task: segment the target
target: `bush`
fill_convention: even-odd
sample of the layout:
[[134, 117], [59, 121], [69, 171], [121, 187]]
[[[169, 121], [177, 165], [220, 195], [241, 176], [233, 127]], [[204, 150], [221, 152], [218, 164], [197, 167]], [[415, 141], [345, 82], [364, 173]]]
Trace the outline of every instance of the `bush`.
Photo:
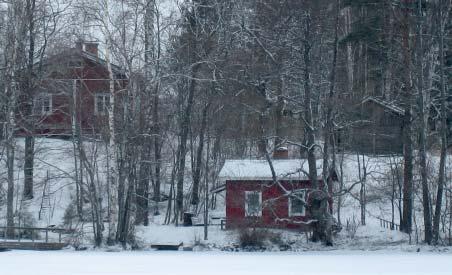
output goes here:
[[66, 228], [72, 229], [74, 223], [75, 224], [77, 221], [77, 216], [75, 203], [73, 200], [67, 207], [65, 210], [65, 212], [63, 218], [63, 223]]
[[263, 229], [251, 228], [253, 229], [243, 229], [239, 231], [239, 243], [240, 247], [244, 248], [263, 249], [269, 244], [282, 245], [283, 243], [282, 239], [280, 234]]
[[346, 221], [346, 228], [347, 236], [351, 238], [352, 239], [354, 239], [355, 236], [358, 228], [360, 224], [359, 225], [359, 221], [355, 218], [354, 214], [351, 219], [349, 217]]
[[75, 226], [75, 230], [74, 228], [72, 232], [66, 239], [66, 242], [73, 246], [75, 250], [85, 250], [87, 249], [85, 245], [84, 247], [84, 241], [86, 238], [83, 226], [83, 224], [78, 224], [80, 225]]

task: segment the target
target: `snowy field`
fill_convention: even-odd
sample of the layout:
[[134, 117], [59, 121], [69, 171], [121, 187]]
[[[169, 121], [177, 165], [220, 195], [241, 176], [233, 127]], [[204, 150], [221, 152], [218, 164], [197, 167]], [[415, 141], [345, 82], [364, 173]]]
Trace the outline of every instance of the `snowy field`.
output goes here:
[[215, 275], [226, 274], [231, 275], [250, 274], [361, 274], [426, 274], [430, 275], [439, 274], [452, 274], [452, 264], [451, 255], [442, 255], [431, 253], [398, 253], [335, 251], [323, 252], [289, 253], [263, 253], [179, 252], [75, 252], [71, 251], [45, 252], [13, 251], [0, 253], [0, 275], [71, 275], [88, 274], [92, 275], [103, 274], [154, 274]]

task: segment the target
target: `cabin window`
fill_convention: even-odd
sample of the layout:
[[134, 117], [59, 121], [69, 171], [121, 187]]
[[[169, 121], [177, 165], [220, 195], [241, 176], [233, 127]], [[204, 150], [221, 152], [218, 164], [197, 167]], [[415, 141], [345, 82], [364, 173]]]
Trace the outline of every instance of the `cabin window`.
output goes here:
[[33, 106], [34, 114], [37, 115], [47, 115], [52, 113], [52, 96], [49, 94], [39, 94], [38, 96], [34, 98], [33, 102]]
[[245, 191], [245, 215], [248, 216], [262, 216], [262, 192], [256, 191]]
[[299, 189], [293, 191], [289, 198], [289, 216], [305, 216], [305, 204], [306, 190], [304, 189]]
[[110, 98], [109, 94], [96, 94], [95, 97], [95, 113], [98, 114], [103, 115], [107, 114], [110, 106]]

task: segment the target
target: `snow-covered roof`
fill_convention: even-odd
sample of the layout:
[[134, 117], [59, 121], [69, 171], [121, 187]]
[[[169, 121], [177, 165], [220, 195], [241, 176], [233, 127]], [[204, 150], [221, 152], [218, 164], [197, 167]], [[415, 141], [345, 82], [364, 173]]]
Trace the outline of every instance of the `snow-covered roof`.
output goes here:
[[361, 102], [364, 103], [371, 101], [378, 104], [383, 107], [399, 115], [404, 115], [404, 110], [390, 102], [377, 98], [371, 96], [367, 97]]
[[[67, 59], [68, 58], [80, 57], [85, 58], [93, 62], [102, 66], [107, 66], [107, 64], [106, 60], [89, 52], [80, 50], [75, 48], [68, 48], [56, 54], [46, 57], [45, 57], [43, 61], [42, 59], [43, 65], [51, 64], [55, 62], [55, 58], [61, 57], [61, 56]], [[110, 63], [112, 69], [114, 73], [118, 73], [123, 74], [125, 73], [125, 70], [118, 65], [114, 64], [115, 63]], [[42, 60], [37, 60], [34, 64], [34, 65], [38, 65], [41, 61]]]
[[[241, 159], [239, 160], [226, 160], [219, 174], [220, 181], [231, 180], [273, 180], [270, 166], [267, 160], [247, 159]], [[274, 159], [272, 162], [277, 179], [291, 179], [293, 180], [308, 179], [307, 172], [308, 174], [308, 161], [305, 159]], [[318, 175], [321, 176], [322, 162], [317, 160], [317, 165]]]

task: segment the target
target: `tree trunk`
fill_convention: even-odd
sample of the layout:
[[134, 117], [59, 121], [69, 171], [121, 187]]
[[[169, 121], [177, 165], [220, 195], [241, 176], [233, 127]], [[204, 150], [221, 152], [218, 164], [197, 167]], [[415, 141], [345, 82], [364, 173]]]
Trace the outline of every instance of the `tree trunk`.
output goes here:
[[183, 206], [183, 188], [185, 168], [185, 163], [187, 147], [187, 141], [189, 132], [192, 109], [193, 104], [196, 85], [195, 79], [197, 74], [198, 65], [194, 65], [192, 70], [189, 88], [189, 92], [187, 102], [181, 120], [181, 128], [178, 161], [177, 181], [176, 186], [176, 215], [175, 220], [177, 224], [180, 218], [182, 218]]
[[412, 129], [412, 102], [411, 67], [410, 32], [410, 10], [406, 7], [402, 7], [402, 24], [401, 28], [402, 40], [403, 66], [404, 64], [403, 81], [404, 115], [403, 120], [403, 144], [404, 166], [403, 189], [403, 214], [400, 229], [401, 231], [410, 234], [412, 232], [413, 192], [413, 152]]
[[207, 132], [207, 141], [205, 169], [205, 173], [204, 177], [205, 183], [204, 189], [205, 187], [204, 194], [204, 240], [208, 240], [208, 234], [209, 206], [209, 175], [210, 171], [209, 167], [210, 153], [210, 143], [211, 141], [208, 129]]
[[439, 240], [440, 236], [440, 229], [439, 231], [443, 195], [443, 191], [445, 182], [446, 170], [447, 144], [447, 113], [446, 104], [447, 98], [446, 91], [444, 66], [445, 62], [444, 55], [444, 35], [445, 27], [443, 23], [444, 18], [442, 1], [439, 1], [439, 37], [440, 81], [441, 88], [440, 95], [440, 108], [441, 128], [440, 132], [441, 140], [440, 165], [439, 167], [438, 184], [436, 199], [435, 211], [433, 223], [433, 243], [437, 244]]
[[335, 24], [335, 30], [333, 46], [333, 57], [331, 66], [329, 90], [328, 95], [326, 101], [326, 113], [324, 133], [323, 163], [323, 179], [325, 183], [328, 179], [331, 173], [331, 171], [335, 171], [336, 167], [333, 165], [329, 166], [330, 150], [330, 146], [333, 142], [334, 133], [333, 108], [335, 90], [336, 74], [337, 52], [338, 37], [339, 17], [339, 7], [336, 7], [337, 10]]
[[[159, 113], [160, 88], [160, 84], [159, 80], [155, 86], [154, 100], [153, 103], [153, 112], [154, 134], [154, 152], [155, 170], [154, 177], [155, 175], [154, 188], [154, 197], [155, 205], [154, 216], [159, 214], [158, 204], [161, 199], [161, 180], [162, 142], [162, 130]], [[160, 29], [159, 24], [157, 24], [157, 31], [156, 35], [157, 41], [156, 48], [157, 52], [156, 69], [156, 78], [160, 71], [161, 46]]]
[[149, 224], [149, 186], [151, 170], [150, 157], [151, 154], [149, 145], [150, 141], [147, 137], [142, 137], [142, 143], [140, 147], [140, 158], [139, 173], [138, 171], [139, 178], [137, 182], [136, 192], [136, 196], [137, 210], [135, 223], [142, 224], [146, 226]]
[[427, 122], [426, 124], [427, 117], [425, 109], [423, 83], [423, 54], [422, 23], [420, 22], [422, 15], [422, 11], [421, 0], [419, 0], [418, 11], [418, 29], [417, 46], [418, 50], [417, 53], [418, 62], [417, 66], [418, 72], [418, 96], [419, 114], [420, 118], [419, 123], [419, 151], [420, 169], [422, 189], [422, 198], [424, 223], [425, 241], [426, 243], [430, 244], [432, 239], [432, 222], [430, 210], [430, 194], [428, 182], [427, 165], [426, 140]]
[[359, 179], [361, 184], [360, 193], [360, 211], [361, 225], [366, 225], [366, 203], [367, 205], [366, 198], [366, 186], [367, 170], [367, 166], [365, 162], [364, 155], [362, 155], [362, 160], [360, 160], [360, 158], [359, 154], [357, 154], [358, 164], [359, 175]]
[[88, 183], [88, 192], [91, 207], [91, 211], [93, 230], [94, 239], [96, 248], [102, 246], [103, 235], [102, 233], [104, 228], [103, 223], [102, 209], [96, 185], [95, 173], [92, 165], [87, 158], [85, 150], [82, 143], [79, 138], [78, 151], [81, 162], [85, 169], [86, 170], [89, 182]]
[[[8, 136], [7, 151], [7, 168], [8, 172], [7, 199], [7, 216], [6, 214], [7, 222], [7, 226], [8, 228], [6, 233], [9, 238], [14, 238], [14, 230], [9, 227], [14, 227], [14, 203], [13, 205], [14, 199], [14, 169], [15, 147], [15, 139], [13, 135], [14, 123], [14, 110], [13, 108], [9, 110]], [[13, 103], [15, 101], [10, 101], [9, 104]], [[13, 91], [10, 92], [14, 93]]]
[[204, 149], [204, 138], [207, 125], [207, 119], [208, 111], [210, 103], [207, 103], [203, 110], [202, 115], [202, 119], [200, 132], [199, 137], [199, 144], [197, 149], [196, 164], [196, 165], [193, 177], [193, 182], [192, 193], [191, 204], [194, 205], [198, 205], [199, 201], [199, 186], [201, 179], [201, 170], [203, 162], [202, 161], [202, 157]]
[[17, 64], [17, 29], [19, 24], [18, 19], [20, 16], [20, 3], [14, 2], [8, 6], [7, 15], [7, 23], [5, 36], [4, 65], [4, 94], [6, 101], [5, 111], [6, 111], [5, 117], [6, 123], [5, 127], [6, 133], [6, 155], [7, 177], [7, 194], [6, 217], [6, 224], [8, 228], [6, 231], [6, 238], [14, 238], [14, 229], [10, 228], [14, 226], [14, 180], [15, 150], [16, 144], [14, 135], [14, 131], [16, 126], [16, 112], [17, 95], [16, 86], [14, 83], [15, 77], [15, 72]]
[[283, 83], [282, 76], [279, 76], [277, 80], [276, 86], [277, 102], [275, 112], [275, 137], [274, 146], [276, 150], [279, 146], [283, 145], [282, 143], [284, 139], [283, 134], [283, 113], [284, 109], [283, 88]]
[[305, 21], [305, 37], [304, 50], [303, 55], [305, 68], [304, 73], [304, 126], [306, 138], [307, 144], [306, 142], [307, 149], [309, 172], [309, 177], [312, 183], [313, 189], [318, 189], [318, 183], [316, 162], [315, 151], [315, 140], [314, 125], [313, 123], [311, 97], [312, 99], [311, 90], [311, 76], [310, 78], [311, 70], [311, 61], [310, 57], [311, 45], [310, 43], [311, 23], [310, 15], [307, 13]]
[[312, 241], [321, 241], [328, 245], [332, 245], [332, 217], [328, 211], [328, 200], [329, 196], [327, 192], [319, 189], [315, 151], [315, 134], [314, 123], [312, 115], [312, 109], [311, 78], [311, 56], [311, 21], [310, 14], [306, 14], [304, 21], [305, 32], [303, 49], [303, 59], [305, 67], [304, 74], [304, 126], [306, 138], [307, 154], [308, 154], [309, 178], [312, 184], [313, 189], [310, 193], [310, 198], [311, 202], [308, 206], [310, 212], [316, 221], [313, 225], [313, 230]]
[[161, 158], [162, 144], [161, 129], [159, 117], [159, 101], [158, 84], [157, 86], [154, 98], [154, 104], [153, 109], [154, 113], [153, 117], [154, 121], [154, 162], [155, 168], [154, 179], [155, 177], [154, 186], [154, 200], [156, 207], [154, 211], [154, 215], [159, 215], [158, 204], [160, 201], [161, 171]]
[[34, 140], [33, 133], [29, 133], [25, 138], [25, 150], [24, 163], [24, 185], [23, 196], [24, 200], [28, 200], [33, 198], [33, 185], [34, 163]]
[[26, 0], [26, 9], [28, 24], [28, 32], [29, 44], [26, 76], [25, 83], [26, 103], [24, 109], [27, 132], [25, 139], [24, 183], [23, 198], [26, 200], [33, 198], [33, 184], [34, 162], [34, 123], [32, 115], [33, 115], [33, 76], [34, 54], [34, 49], [35, 45], [34, 40], [35, 35], [34, 32], [34, 24], [35, 0]]
[[[342, 151], [341, 156], [341, 157], [339, 165], [340, 174], [339, 183], [339, 189], [340, 193], [343, 189], [344, 187], [344, 172], [343, 168], [344, 160], [344, 154]], [[337, 206], [337, 221], [340, 226], [341, 224], [341, 214], [342, 200], [342, 196], [340, 196], [338, 197]]]
[[82, 171], [83, 167], [81, 158], [79, 153], [81, 144], [81, 139], [80, 126], [78, 122], [77, 95], [77, 80], [73, 79], [72, 90], [71, 113], [71, 129], [74, 157], [75, 180], [76, 188], [76, 204], [77, 214], [81, 222], [83, 219], [83, 194], [84, 196], [83, 187], [83, 175]]
[[109, 78], [109, 96], [108, 119], [109, 139], [107, 147], [108, 156], [107, 154], [109, 167], [108, 176], [108, 187], [109, 219], [108, 235], [107, 244], [113, 246], [116, 242], [116, 237], [118, 218], [118, 185], [119, 179], [117, 165], [116, 145], [115, 136], [115, 99], [114, 76], [110, 60], [110, 38], [107, 38], [106, 53], [106, 61]]

